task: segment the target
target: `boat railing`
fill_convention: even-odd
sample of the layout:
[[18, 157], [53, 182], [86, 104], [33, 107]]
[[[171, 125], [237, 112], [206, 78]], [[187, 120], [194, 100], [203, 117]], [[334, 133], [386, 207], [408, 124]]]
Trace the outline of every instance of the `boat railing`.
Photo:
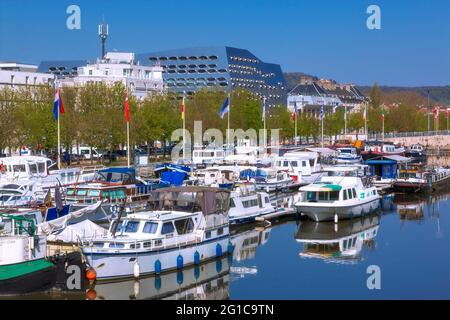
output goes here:
[[[79, 242], [87, 244], [92, 247], [95, 247], [95, 244], [101, 244], [104, 246], [96, 248], [103, 250], [115, 250], [119, 249], [124, 251], [147, 250], [162, 250], [179, 247], [191, 244], [195, 244], [200, 241], [194, 232], [191, 237], [183, 235], [182, 236], [176, 235], [165, 236], [152, 239], [134, 239], [134, 241], [125, 239], [122, 242], [115, 238], [112, 239], [104, 234], [96, 235], [88, 237], [82, 237]], [[109, 243], [109, 247], [104, 247], [105, 243]], [[170, 239], [171, 241], [166, 241]]]

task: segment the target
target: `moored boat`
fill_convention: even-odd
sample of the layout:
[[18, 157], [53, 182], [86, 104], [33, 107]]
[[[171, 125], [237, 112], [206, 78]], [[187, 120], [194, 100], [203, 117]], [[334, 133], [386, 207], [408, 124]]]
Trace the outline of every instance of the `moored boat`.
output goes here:
[[443, 189], [447, 189], [450, 185], [450, 169], [444, 168], [429, 169], [423, 168], [417, 168], [413, 167], [410, 169], [401, 170], [398, 178], [394, 181], [393, 186], [395, 192], [409, 193], [432, 192]]
[[230, 224], [239, 224], [243, 223], [254, 222], [257, 217], [275, 212], [275, 207], [271, 204], [269, 196], [266, 192], [256, 191], [254, 184], [250, 183], [238, 183], [235, 187], [230, 196], [230, 205], [229, 216]]
[[335, 167], [328, 169], [327, 176], [323, 176], [318, 182], [300, 188], [299, 190], [302, 194], [302, 199], [294, 204], [301, 215], [305, 215], [315, 221], [326, 221], [352, 218], [370, 213], [379, 207], [379, 197], [376, 189], [369, 176], [360, 176], [361, 167]]
[[110, 280], [158, 273], [181, 268], [219, 257], [227, 253], [229, 249], [229, 221], [228, 217], [229, 203], [229, 191], [223, 189], [204, 187], [173, 187], [155, 190], [153, 199], [149, 201], [149, 210], [131, 214], [122, 220], [120, 216], [112, 222], [107, 236], [90, 239], [82, 245], [82, 250], [90, 266], [96, 270], [98, 280]]

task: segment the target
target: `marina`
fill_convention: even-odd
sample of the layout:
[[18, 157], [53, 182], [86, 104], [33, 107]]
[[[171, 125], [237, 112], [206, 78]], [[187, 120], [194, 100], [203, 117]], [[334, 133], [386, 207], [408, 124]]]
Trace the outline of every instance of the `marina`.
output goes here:
[[[294, 313], [271, 300], [450, 300], [450, 108], [449, 63], [443, 60], [449, 50], [449, 29], [438, 27], [449, 20], [450, 3], [424, 4], [417, 0], [379, 1], [371, 4], [330, 1], [291, 1], [287, 3], [265, 0], [258, 4], [242, 1], [139, 2], [79, 0], [74, 4], [45, 1], [38, 5], [21, 0], [3, 0], [0, 32], [0, 300], [158, 300], [154, 309], [173, 316], [270, 316]], [[192, 300], [221, 300], [213, 306], [187, 304]], [[163, 307], [161, 300], [177, 300], [174, 309]], [[110, 308], [116, 318], [120, 309]], [[130, 308], [119, 308], [130, 316]]]

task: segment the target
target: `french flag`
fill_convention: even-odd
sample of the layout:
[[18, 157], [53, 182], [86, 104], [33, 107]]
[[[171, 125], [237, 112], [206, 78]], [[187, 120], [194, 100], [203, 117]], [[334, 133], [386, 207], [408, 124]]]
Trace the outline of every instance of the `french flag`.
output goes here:
[[53, 111], [55, 120], [58, 120], [59, 116], [59, 114], [64, 114], [64, 109], [62, 101], [60, 96], [59, 89], [57, 86], [56, 88], [54, 102], [54, 106]]

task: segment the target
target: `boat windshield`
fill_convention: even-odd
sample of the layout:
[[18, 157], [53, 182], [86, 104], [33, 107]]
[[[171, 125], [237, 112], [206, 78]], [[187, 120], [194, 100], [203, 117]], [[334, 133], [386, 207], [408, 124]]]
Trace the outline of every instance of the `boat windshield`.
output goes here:
[[229, 205], [229, 194], [225, 192], [186, 192], [182, 191], [178, 192], [160, 192], [156, 193], [153, 199], [149, 201], [149, 206], [150, 210], [178, 211], [185, 212], [196, 212], [201, 211], [205, 214], [210, 214], [218, 212], [227, 212]]

